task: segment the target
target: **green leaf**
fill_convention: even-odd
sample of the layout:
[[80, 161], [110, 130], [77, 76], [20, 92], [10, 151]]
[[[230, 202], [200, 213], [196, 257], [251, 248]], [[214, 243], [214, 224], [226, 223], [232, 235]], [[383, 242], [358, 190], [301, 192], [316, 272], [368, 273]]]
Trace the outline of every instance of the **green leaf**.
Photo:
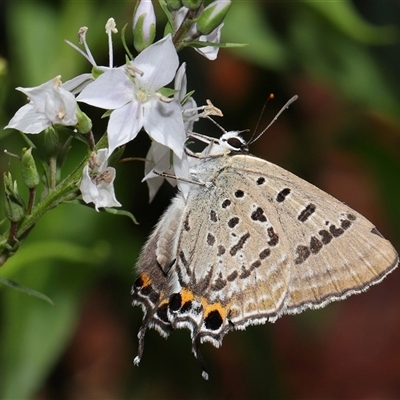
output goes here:
[[223, 30], [223, 36], [226, 41], [237, 43], [249, 43], [249, 46], [241, 48], [240, 52], [235, 53], [237, 56], [246, 58], [261, 66], [282, 72], [288, 68], [288, 59], [289, 55], [285, 45], [269, 25], [267, 20], [263, 16], [262, 6], [256, 2], [252, 2], [238, 1], [233, 4], [225, 19]]
[[128, 25], [129, 24], [125, 24], [121, 30], [121, 42], [122, 40], [123, 47], [128, 56], [130, 60], [134, 60], [134, 57], [130, 51], [127, 45], [126, 40], [126, 29]]
[[112, 208], [104, 208], [104, 211], [107, 213], [115, 215], [125, 216], [132, 220], [134, 224], [138, 225], [139, 224], [133, 214], [125, 210], [123, 210]]
[[11, 258], [1, 269], [2, 276], [11, 276], [24, 284], [48, 295], [54, 302], [54, 308], [47, 303], [39, 301], [18, 291], [6, 288], [2, 289], [0, 355], [0, 399], [11, 398], [17, 399], [30, 398], [39, 388], [56, 361], [64, 350], [66, 344], [73, 333], [78, 319], [83, 295], [93, 280], [102, 270], [99, 266], [104, 265], [104, 258], [107, 254], [105, 246], [97, 246], [92, 249], [59, 241], [45, 241], [38, 243], [26, 243], [16, 257]]
[[291, 38], [293, 56], [306, 72], [315, 79], [324, 80], [335, 90], [343, 94], [354, 103], [367, 107], [379, 108], [397, 117], [400, 111], [395, 95], [385, 81], [386, 78], [365, 45], [361, 45], [348, 37], [338, 33], [334, 26], [328, 25], [318, 16], [303, 7], [292, 17], [289, 34]]
[[47, 296], [42, 293], [39, 292], [21, 285], [14, 281], [0, 276], [0, 283], [4, 285], [14, 289], [45, 301], [52, 305], [54, 305], [53, 301]]
[[208, 46], [210, 46], [222, 48], [238, 48], [245, 47], [249, 45], [248, 43], [219, 43], [204, 41], [192, 41], [190, 42], [186, 42], [184, 43], [185, 47], [193, 47], [200, 48]]
[[347, 0], [343, 0], [341, 1], [303, 1], [304, 5], [314, 10], [333, 25], [338, 30], [349, 37], [359, 42], [369, 44], [387, 44], [392, 43], [399, 37], [399, 30], [394, 26], [386, 26], [380, 27], [372, 25], [363, 19], [358, 12], [353, 3]]
[[169, 24], [172, 29], [174, 25], [172, 14], [168, 8], [167, 4], [165, 0], [158, 0], [159, 3], [167, 18]]
[[17, 277], [28, 285], [38, 287], [40, 291], [46, 292], [54, 300], [55, 306], [51, 307], [43, 301], [38, 301], [15, 290], [5, 290], [2, 294], [1, 324], [2, 326], [0, 346], [0, 399], [24, 399], [31, 398], [40, 387], [64, 349], [74, 330], [79, 316], [79, 310], [84, 289], [92, 279], [87, 268], [80, 268], [71, 264], [67, 265], [58, 262], [58, 266], [54, 263], [41, 263], [40, 274], [36, 271], [25, 270]]

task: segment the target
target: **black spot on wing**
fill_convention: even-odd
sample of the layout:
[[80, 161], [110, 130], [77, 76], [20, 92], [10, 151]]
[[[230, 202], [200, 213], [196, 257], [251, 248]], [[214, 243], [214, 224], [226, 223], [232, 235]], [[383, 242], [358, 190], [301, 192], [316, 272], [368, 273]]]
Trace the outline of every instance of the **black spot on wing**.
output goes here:
[[250, 234], [251, 233], [247, 232], [245, 234], [240, 237], [239, 241], [235, 245], [231, 247], [230, 252], [231, 256], [235, 256], [239, 250], [241, 250], [244, 246], [245, 242], [247, 241], [250, 236]]
[[210, 220], [213, 222], [217, 222], [218, 218], [217, 220], [217, 215], [215, 211], [216, 210], [211, 210], [210, 213]]
[[263, 177], [259, 177], [256, 182], [258, 184], [256, 185], [261, 185], [265, 183], [265, 178]]
[[297, 265], [301, 264], [309, 257], [311, 253], [308, 247], [303, 245], [298, 245], [296, 249], [297, 258], [295, 260], [295, 264]]
[[284, 188], [277, 194], [276, 201], [280, 203], [284, 201], [286, 198], [291, 192], [292, 191], [288, 188]]
[[262, 222], [266, 222], [267, 220], [266, 215], [265, 217], [264, 211], [261, 207], [257, 207], [257, 209], [256, 210], [252, 212], [251, 217], [252, 220]]
[[237, 217], [232, 217], [228, 222], [229, 229], [230, 228], [234, 228], [238, 223], [239, 225], [239, 218]]
[[231, 201], [228, 199], [226, 199], [222, 202], [221, 207], [225, 209], [226, 208], [230, 206], [231, 205]]
[[298, 220], [302, 222], [306, 222], [309, 217], [315, 212], [316, 208], [316, 207], [314, 204], [310, 203], [304, 208], [298, 216]]
[[218, 310], [214, 310], [210, 312], [209, 312], [207, 316], [205, 317], [204, 322], [206, 328], [210, 330], [218, 330], [221, 326], [223, 322], [222, 316]]
[[236, 190], [234, 194], [236, 198], [243, 198], [244, 196], [244, 192], [241, 190]]
[[214, 236], [210, 233], [208, 233], [207, 236], [207, 244], [211, 246], [213, 246], [216, 240], [215, 236]]

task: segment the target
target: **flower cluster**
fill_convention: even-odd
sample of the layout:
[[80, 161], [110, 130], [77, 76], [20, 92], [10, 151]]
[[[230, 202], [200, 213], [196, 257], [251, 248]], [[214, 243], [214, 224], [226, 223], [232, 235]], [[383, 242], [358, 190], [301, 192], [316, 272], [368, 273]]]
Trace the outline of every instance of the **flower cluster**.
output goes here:
[[[5, 128], [14, 128], [25, 134], [42, 134], [45, 138], [45, 150], [40, 152], [24, 149], [25, 158], [29, 157], [29, 173], [23, 171], [23, 176], [29, 175], [30, 189], [33, 194], [29, 208], [25, 207], [11, 176], [6, 175], [8, 204], [10, 219], [16, 225], [28, 215], [33, 221], [36, 208], [38, 217], [48, 209], [39, 210], [41, 203], [34, 205], [34, 192], [39, 182], [34, 157], [45, 154], [41, 161], [44, 166], [46, 187], [43, 196], [54, 196], [54, 200], [46, 202], [46, 207], [51, 208], [65, 200], [76, 200], [94, 204], [95, 209], [121, 206], [115, 196], [113, 185], [117, 171], [108, 165], [111, 155], [114, 160], [121, 157], [124, 145], [135, 139], [141, 130], [145, 131], [152, 141], [145, 163], [143, 180], [147, 182], [151, 201], [165, 179], [173, 185], [177, 185], [186, 197], [189, 187], [189, 162], [185, 149], [185, 143], [194, 123], [201, 117], [221, 113], [210, 103], [199, 108], [192, 96], [193, 92], [187, 93], [186, 64], [179, 65], [178, 51], [185, 47], [191, 47], [210, 60], [217, 58], [219, 48], [229, 46], [219, 42], [224, 18], [231, 4], [229, 0], [214, 0], [206, 8], [200, 0], [160, 0], [159, 4], [168, 19], [164, 37], [156, 42], [156, 19], [152, 1], [141, 0], [137, 3], [132, 22], [133, 44], [137, 54], [134, 58], [128, 48], [125, 65], [115, 66], [113, 56], [113, 37], [118, 31], [114, 19], [110, 18], [105, 27], [108, 38], [109, 66], [98, 66], [87, 43], [87, 26], [79, 30], [79, 46], [65, 41], [82, 54], [92, 66], [91, 72], [77, 76], [62, 84], [60, 75], [35, 88], [16, 88], [28, 97], [28, 103], [19, 109]], [[59, 170], [71, 147], [71, 141], [77, 138], [84, 141], [88, 147], [87, 155], [66, 180], [59, 182]], [[92, 121], [79, 107], [80, 102], [106, 110], [106, 114], [109, 118], [106, 134], [96, 142], [96, 136], [92, 131]], [[22, 162], [22, 169], [27, 168]]]

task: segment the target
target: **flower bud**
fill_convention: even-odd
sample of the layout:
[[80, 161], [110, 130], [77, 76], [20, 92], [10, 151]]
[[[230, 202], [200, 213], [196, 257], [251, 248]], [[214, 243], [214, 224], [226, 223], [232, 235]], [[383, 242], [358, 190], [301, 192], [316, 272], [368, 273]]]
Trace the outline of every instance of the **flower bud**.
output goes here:
[[18, 193], [17, 182], [12, 180], [11, 172], [5, 172], [4, 175], [5, 199], [5, 214], [8, 219], [12, 222], [18, 222], [24, 217], [25, 213], [25, 206], [22, 198]]
[[202, 2], [202, 0], [182, 0], [182, 4], [186, 7], [191, 10], [196, 10], [201, 6]]
[[54, 126], [50, 126], [43, 131], [44, 145], [45, 150], [47, 155], [50, 156], [54, 156], [58, 154], [60, 148], [60, 144], [59, 137], [58, 133]]
[[22, 167], [21, 171], [24, 183], [30, 189], [34, 188], [40, 183], [40, 179], [32, 153], [32, 148], [27, 149], [22, 149], [22, 157], [21, 161]]
[[169, 10], [174, 11], [175, 11], [181, 8], [182, 6], [182, 1], [180, 0], [166, 0], [167, 6]]
[[140, 0], [138, 4], [134, 13], [133, 24], [134, 45], [135, 49], [139, 52], [143, 51], [146, 48], [153, 43], [155, 36], [155, 26], [156, 20], [153, 6], [151, 0]]
[[222, 24], [225, 17], [231, 5], [231, 0], [216, 0], [205, 8], [200, 16], [197, 21], [197, 28], [199, 32], [203, 35], [207, 35], [209, 34]]
[[75, 126], [79, 133], [84, 134], [89, 133], [92, 129], [92, 122], [90, 118], [77, 107], [76, 115], [78, 122], [76, 126]]

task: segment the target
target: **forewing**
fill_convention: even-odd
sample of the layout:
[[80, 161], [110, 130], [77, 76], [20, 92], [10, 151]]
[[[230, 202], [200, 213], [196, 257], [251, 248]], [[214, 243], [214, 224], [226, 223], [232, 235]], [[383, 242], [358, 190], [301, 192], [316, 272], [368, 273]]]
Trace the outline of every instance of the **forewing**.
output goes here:
[[322, 307], [331, 301], [343, 299], [352, 294], [358, 293], [379, 282], [398, 265], [398, 254], [389, 241], [382, 237], [373, 224], [360, 214], [333, 197], [309, 183], [281, 168], [264, 160], [252, 158], [250, 163], [247, 156], [236, 156], [235, 161], [235, 168], [239, 168], [248, 179], [254, 183], [261, 177], [266, 180], [260, 187], [268, 209], [273, 208], [285, 237], [286, 248], [282, 248], [281, 252], [287, 254], [290, 260], [290, 280], [288, 293], [280, 313], [298, 313], [305, 309]]

